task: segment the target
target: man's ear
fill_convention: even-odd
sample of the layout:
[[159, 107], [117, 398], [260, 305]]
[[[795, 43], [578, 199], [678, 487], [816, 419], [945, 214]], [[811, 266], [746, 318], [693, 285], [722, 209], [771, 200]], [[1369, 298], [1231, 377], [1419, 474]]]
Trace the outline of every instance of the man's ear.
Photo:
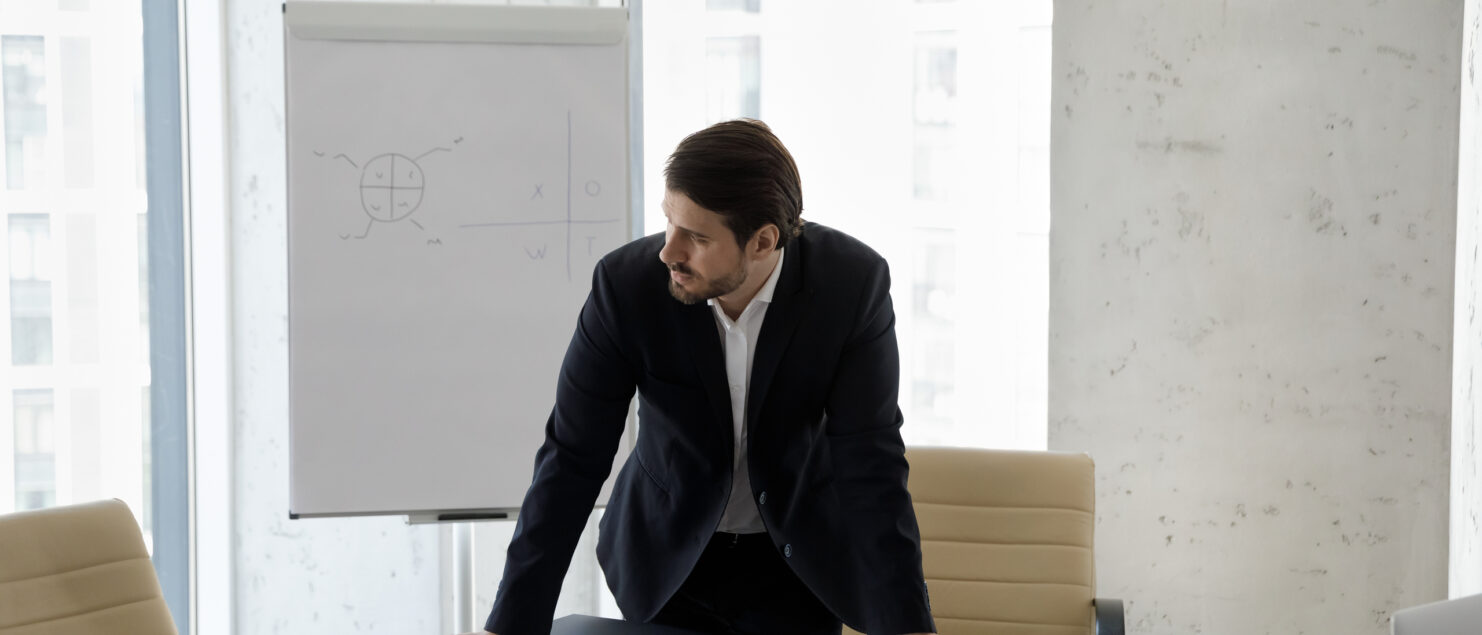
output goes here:
[[769, 223], [758, 229], [751, 239], [749, 246], [750, 255], [757, 257], [765, 256], [777, 247], [779, 235], [779, 231], [776, 225]]

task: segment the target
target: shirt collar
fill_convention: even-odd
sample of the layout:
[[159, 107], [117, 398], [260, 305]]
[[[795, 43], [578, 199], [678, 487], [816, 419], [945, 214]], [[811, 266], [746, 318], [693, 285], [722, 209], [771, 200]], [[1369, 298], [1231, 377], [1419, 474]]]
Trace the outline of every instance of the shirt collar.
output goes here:
[[767, 281], [755, 297], [755, 301], [769, 303], [772, 301], [777, 284], [780, 277], [784, 254], [784, 249], [778, 248], [778, 259]]
[[[759, 302], [770, 304], [773, 298], [783, 264], [786, 249], [778, 248], [778, 259], [767, 281], [754, 297], [743, 310], [743, 314], [750, 307]], [[717, 298], [707, 299], [707, 303], [719, 311]]]

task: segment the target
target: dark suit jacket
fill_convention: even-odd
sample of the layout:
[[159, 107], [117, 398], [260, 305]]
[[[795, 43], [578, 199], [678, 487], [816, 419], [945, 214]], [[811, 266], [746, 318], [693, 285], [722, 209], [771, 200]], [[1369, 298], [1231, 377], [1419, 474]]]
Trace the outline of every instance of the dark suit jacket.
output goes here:
[[[685, 305], [669, 296], [667, 268], [657, 258], [665, 237], [654, 234], [615, 250], [596, 264], [591, 291], [562, 365], [555, 404], [509, 549], [504, 576], [486, 628], [500, 635], [546, 633], [572, 552], [611, 465], [635, 386], [639, 396], [637, 447], [620, 470], [601, 525], [597, 554], [618, 604], [628, 620], [650, 621], [684, 581], [720, 522], [732, 486], [733, 426], [722, 346], [710, 305]], [[872, 635], [934, 631], [922, 570], [917, 524], [906, 488], [907, 472], [897, 399], [899, 364], [886, 261], [866, 245], [836, 230], [810, 223], [787, 247], [782, 270], [756, 346], [746, 411], [751, 486], [770, 537], [795, 573], [845, 624]]]

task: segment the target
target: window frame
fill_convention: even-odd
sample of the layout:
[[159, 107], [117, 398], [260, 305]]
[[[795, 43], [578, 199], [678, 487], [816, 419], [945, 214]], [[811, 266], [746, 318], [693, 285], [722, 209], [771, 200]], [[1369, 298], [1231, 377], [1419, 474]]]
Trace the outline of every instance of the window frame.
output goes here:
[[231, 246], [228, 177], [230, 164], [227, 144], [225, 26], [221, 0], [180, 0], [183, 11], [184, 87], [185, 169], [188, 273], [187, 300], [190, 360], [189, 377], [191, 449], [191, 527], [192, 633], [232, 633], [235, 629], [233, 589], [235, 569], [231, 544], [234, 520], [232, 418], [234, 403], [232, 396]]
[[154, 539], [152, 558], [162, 591], [180, 633], [192, 633], [191, 492], [187, 317], [185, 282], [188, 277], [183, 154], [183, 96], [181, 80], [181, 34], [178, 3], [153, 0], [141, 1], [147, 210], [150, 376], [151, 523]]

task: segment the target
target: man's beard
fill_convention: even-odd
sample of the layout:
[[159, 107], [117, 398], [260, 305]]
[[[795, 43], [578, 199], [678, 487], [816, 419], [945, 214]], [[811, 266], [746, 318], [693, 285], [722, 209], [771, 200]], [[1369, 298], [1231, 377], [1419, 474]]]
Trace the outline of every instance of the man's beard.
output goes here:
[[[687, 305], [694, 304], [731, 293], [741, 286], [747, 280], [747, 272], [743, 259], [734, 271], [722, 278], [711, 281], [698, 292], [687, 291], [671, 278], [669, 282], [669, 291], [675, 299]], [[694, 275], [693, 271], [683, 264], [675, 266], [671, 266], [669, 270], [688, 275]], [[696, 277], [695, 280], [704, 281], [704, 279]]]

